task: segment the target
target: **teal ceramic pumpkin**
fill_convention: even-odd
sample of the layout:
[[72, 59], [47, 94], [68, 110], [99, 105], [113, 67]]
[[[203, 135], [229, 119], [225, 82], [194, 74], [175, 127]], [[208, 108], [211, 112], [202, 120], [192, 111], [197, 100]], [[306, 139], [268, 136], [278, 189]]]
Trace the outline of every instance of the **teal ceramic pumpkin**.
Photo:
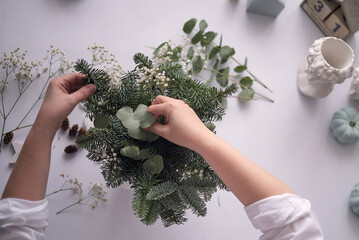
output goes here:
[[359, 115], [358, 111], [354, 108], [350, 107], [345, 107], [334, 113], [330, 124], [330, 128], [335, 138], [341, 143], [355, 143], [359, 138]]
[[351, 190], [350, 200], [349, 202], [351, 207], [353, 211], [353, 212], [359, 215], [359, 183], [357, 183], [352, 191]]

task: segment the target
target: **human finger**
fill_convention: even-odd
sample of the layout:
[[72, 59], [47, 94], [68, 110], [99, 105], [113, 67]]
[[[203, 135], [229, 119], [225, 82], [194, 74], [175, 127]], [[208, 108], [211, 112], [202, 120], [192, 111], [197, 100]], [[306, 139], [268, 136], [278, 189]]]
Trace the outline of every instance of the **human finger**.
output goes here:
[[96, 88], [95, 85], [91, 84], [89, 84], [87, 85], [82, 87], [70, 95], [73, 100], [74, 100], [76, 104], [82, 101], [87, 99], [90, 96], [96, 92]]
[[158, 95], [155, 99], [152, 104], [158, 104], [167, 102], [172, 101], [175, 99], [166, 96], [160, 95]]
[[59, 78], [60, 83], [63, 84], [63, 85], [69, 93], [70, 93], [74, 92], [82, 87], [83, 87], [83, 78], [87, 76], [79, 73], [72, 73], [63, 76]]
[[147, 108], [147, 111], [151, 113], [156, 116], [163, 115], [163, 116], [167, 116], [168, 114], [168, 104], [164, 103], [162, 103], [158, 104], [152, 105]]
[[168, 125], [164, 125], [158, 122], [155, 122], [153, 125], [148, 128], [147, 128], [144, 130], [152, 132], [158, 135], [163, 137], [167, 136], [167, 134], [169, 130], [169, 129]]

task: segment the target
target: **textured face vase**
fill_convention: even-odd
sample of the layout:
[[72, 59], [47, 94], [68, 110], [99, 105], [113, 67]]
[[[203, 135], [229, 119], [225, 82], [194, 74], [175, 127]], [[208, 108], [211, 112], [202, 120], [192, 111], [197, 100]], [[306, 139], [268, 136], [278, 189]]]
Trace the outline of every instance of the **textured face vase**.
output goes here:
[[315, 98], [323, 98], [329, 95], [335, 84], [339, 84], [351, 76], [354, 68], [353, 66], [354, 60], [354, 54], [351, 48], [343, 40], [332, 37], [325, 37], [315, 41], [309, 50], [307, 58], [298, 69], [297, 81], [299, 89], [304, 95]]

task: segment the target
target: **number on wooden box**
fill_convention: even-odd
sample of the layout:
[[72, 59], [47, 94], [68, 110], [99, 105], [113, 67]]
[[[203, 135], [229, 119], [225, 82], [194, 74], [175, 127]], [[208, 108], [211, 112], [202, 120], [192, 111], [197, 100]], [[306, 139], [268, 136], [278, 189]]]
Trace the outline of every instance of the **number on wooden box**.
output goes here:
[[345, 18], [343, 12], [341, 8], [338, 9], [326, 19], [324, 23], [326, 27], [330, 30], [332, 35], [339, 38], [344, 38], [350, 33], [349, 30], [347, 23], [346, 24]]
[[338, 3], [333, 0], [308, 0], [307, 2], [309, 6], [312, 10], [314, 14], [318, 16], [320, 20], [324, 20], [326, 18], [340, 6]]

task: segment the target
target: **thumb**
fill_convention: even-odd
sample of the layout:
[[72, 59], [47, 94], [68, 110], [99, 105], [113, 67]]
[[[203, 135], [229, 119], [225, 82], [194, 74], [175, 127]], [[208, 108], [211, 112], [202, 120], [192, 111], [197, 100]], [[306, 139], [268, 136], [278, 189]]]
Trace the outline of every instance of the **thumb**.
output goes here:
[[154, 133], [162, 137], [166, 138], [167, 134], [169, 130], [169, 129], [168, 125], [164, 125], [158, 122], [155, 122], [151, 127], [144, 129], [147, 131], [153, 132]]
[[77, 103], [81, 102], [81, 101], [85, 100], [90, 96], [96, 92], [96, 86], [92, 84], [88, 84], [88, 85], [82, 87], [78, 90], [75, 92], [71, 94], [71, 96], [76, 102]]
[[156, 116], [163, 115], [163, 116], [167, 116], [168, 107], [166, 103], [162, 103], [160, 104], [155, 104], [148, 107], [147, 111], [151, 113]]

